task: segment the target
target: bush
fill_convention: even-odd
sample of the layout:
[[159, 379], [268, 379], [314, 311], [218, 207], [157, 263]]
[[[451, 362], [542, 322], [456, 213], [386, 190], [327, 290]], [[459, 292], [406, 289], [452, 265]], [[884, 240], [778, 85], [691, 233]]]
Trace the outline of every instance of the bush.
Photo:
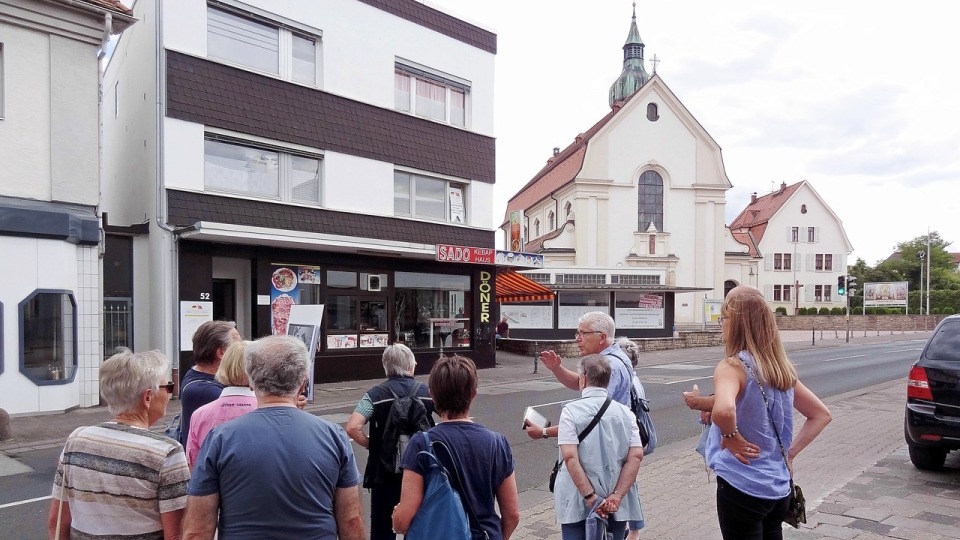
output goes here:
[[866, 310], [866, 315], [876, 315], [877, 313], [877, 308], [873, 307], [867, 307]]
[[775, 309], [775, 313], [778, 315], [786, 315], [787, 311], [785, 307], [780, 306]]
[[830, 308], [824, 307], [820, 307], [818, 313], [820, 315], [830, 315]]
[[805, 307], [799, 307], [797, 311], [798, 315], [807, 315], [807, 308]]
[[833, 315], [839, 315], [841, 316], [845, 314], [845, 308], [835, 307], [830, 309], [830, 314]]

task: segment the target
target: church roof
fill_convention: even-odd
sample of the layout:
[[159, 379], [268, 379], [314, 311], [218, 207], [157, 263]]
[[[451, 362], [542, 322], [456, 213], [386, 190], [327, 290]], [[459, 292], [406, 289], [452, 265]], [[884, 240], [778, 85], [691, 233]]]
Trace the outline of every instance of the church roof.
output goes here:
[[[788, 187], [784, 181], [778, 191], [759, 197], [754, 193], [751, 197], [751, 201], [743, 211], [733, 220], [729, 226], [734, 239], [750, 248], [751, 255], [758, 256], [757, 245], [761, 242], [769, 221], [791, 197], [806, 181], [801, 181]], [[743, 235], [749, 233], [750, 239]]]
[[625, 100], [638, 91], [650, 78], [644, 67], [644, 44], [640, 36], [636, 21], [636, 5], [634, 1], [632, 19], [629, 33], [623, 48], [623, 69], [617, 80], [611, 86], [608, 99], [611, 108], [617, 103]]

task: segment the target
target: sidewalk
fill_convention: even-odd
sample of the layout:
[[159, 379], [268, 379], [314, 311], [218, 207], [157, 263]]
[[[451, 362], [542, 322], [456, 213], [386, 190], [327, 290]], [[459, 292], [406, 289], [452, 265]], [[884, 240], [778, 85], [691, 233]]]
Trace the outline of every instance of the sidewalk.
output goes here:
[[[931, 539], [957, 538], [960, 527], [960, 455], [949, 456], [946, 470], [940, 473], [921, 472], [910, 466], [903, 440], [903, 418], [904, 380], [897, 380], [826, 399], [834, 418], [827, 430], [796, 459], [796, 479], [806, 495], [808, 524], [798, 530], [788, 529], [784, 537], [794, 539], [838, 538], [863, 540], [880, 538]], [[642, 534], [643, 538], [714, 540], [720, 538], [716, 520], [714, 478], [708, 483], [702, 458], [694, 452], [695, 438], [663, 445], [643, 461], [639, 478], [647, 525]], [[12, 418], [13, 439], [0, 443], [0, 452], [60, 445], [74, 428], [110, 418], [105, 408], [98, 407], [54, 415]], [[552, 498], [545, 485], [521, 493], [522, 523], [512, 538], [517, 540], [559, 538]], [[497, 367], [480, 371], [480, 391], [491, 390], [502, 384], [553, 378], [541, 365], [538, 374], [533, 374], [533, 358], [500, 352]], [[324, 415], [354, 405], [374, 380], [316, 385], [317, 403], [308, 407], [308, 411]], [[643, 353], [641, 366], [683, 362], [716, 362], [723, 353], [720, 347]], [[812, 345], [810, 332], [782, 332], [787, 351], [844, 345], [844, 336], [816, 335], [816, 345]], [[930, 332], [872, 335], [851, 337], [851, 343], [925, 340]], [[173, 401], [167, 416], [179, 411], [179, 402]], [[546, 480], [548, 468], [545, 464], [542, 477]]]

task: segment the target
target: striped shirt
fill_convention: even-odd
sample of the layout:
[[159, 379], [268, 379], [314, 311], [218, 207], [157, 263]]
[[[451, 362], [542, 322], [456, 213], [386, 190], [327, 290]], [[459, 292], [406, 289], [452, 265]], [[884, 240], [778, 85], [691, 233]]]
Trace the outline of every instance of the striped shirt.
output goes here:
[[183, 509], [188, 499], [186, 493], [190, 475], [183, 449], [177, 442], [161, 434], [115, 422], [106, 422], [99, 425], [79, 428], [72, 433], [66, 444], [57, 467], [52, 495], [55, 500], [62, 499], [69, 503], [71, 516], [71, 539], [115, 538], [121, 536], [130, 540], [163, 539], [160, 514]]

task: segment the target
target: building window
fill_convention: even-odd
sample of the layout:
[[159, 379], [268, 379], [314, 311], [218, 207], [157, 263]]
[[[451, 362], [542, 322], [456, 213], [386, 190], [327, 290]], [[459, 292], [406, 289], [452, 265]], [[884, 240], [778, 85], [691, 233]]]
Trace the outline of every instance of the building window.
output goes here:
[[799, 242], [799, 227], [792, 227], [791, 230], [790, 234], [791, 242], [795, 243]]
[[394, 308], [395, 315], [393, 328], [396, 340], [403, 342], [412, 349], [463, 347], [469, 346], [471, 331], [470, 319], [463, 314], [471, 312], [471, 277], [463, 275], [395, 272]]
[[647, 104], [647, 109], [646, 116], [649, 121], [654, 122], [659, 119], [658, 108], [657, 104], [652, 102]]
[[540, 234], [540, 223], [539, 219], [535, 219], [534, 222], [534, 238], [539, 238]]
[[567, 202], [564, 207], [564, 218], [565, 220], [569, 220], [571, 216], [572, 212], [572, 204], [569, 202]]
[[788, 253], [774, 253], [773, 256], [773, 270], [779, 270], [788, 271], [792, 270], [792, 254]]
[[790, 296], [791, 285], [773, 285], [773, 300], [777, 302], [790, 302]]
[[466, 184], [448, 181], [400, 171], [395, 171], [394, 192], [394, 211], [397, 216], [411, 217], [435, 221], [441, 221], [460, 224], [466, 224], [466, 211], [465, 200]]
[[466, 128], [470, 88], [470, 83], [422, 66], [415, 66], [402, 63], [395, 63], [395, 108], [400, 111], [413, 113], [421, 117]]
[[832, 254], [815, 254], [815, 270], [820, 271], [833, 271]]
[[204, 149], [204, 177], [205, 189], [228, 192], [316, 205], [320, 204], [321, 156], [296, 154], [272, 148], [249, 146], [225, 137], [207, 136]]
[[[610, 298], [610, 293], [606, 291], [570, 291], [564, 290], [559, 292], [557, 297], [558, 309], [558, 329], [576, 329], [578, 325], [578, 320], [581, 315], [593, 311], [601, 311], [609, 314]], [[575, 336], [572, 330], [569, 335], [570, 340]]]
[[649, 170], [642, 173], [638, 183], [638, 231], [646, 231], [652, 223], [658, 231], [663, 231], [663, 218], [664, 198], [663, 179], [656, 171]]
[[774, 256], [773, 270], [783, 270], [783, 254], [777, 253]]
[[824, 286], [820, 285], [815, 285], [814, 290], [815, 302], [824, 302], [823, 291]]
[[824, 288], [824, 302], [830, 302], [832, 301], [832, 297], [831, 292], [832, 288], [831, 285], [825, 285]]
[[814, 243], [818, 241], [818, 227], [807, 227], [807, 243]]
[[0, 119], [4, 118], [5, 109], [4, 106], [5, 102], [4, 89], [5, 75], [4, 71], [5, 67], [4, 62], [4, 44], [0, 41]]
[[553, 211], [548, 212], [548, 230], [551, 231], [555, 230], [555, 215]]
[[282, 79], [313, 86], [319, 86], [319, 55], [320, 37], [292, 30], [268, 20], [238, 11], [221, 9], [208, 5], [207, 14], [207, 56], [276, 76]]
[[19, 304], [21, 352], [20, 371], [38, 385], [61, 384], [73, 380], [77, 366], [77, 325], [76, 302], [72, 293], [64, 290], [37, 290]]
[[528, 218], [524, 218], [523, 230], [523, 234], [521, 242], [524, 243], [530, 240], [529, 231], [529, 222]]

